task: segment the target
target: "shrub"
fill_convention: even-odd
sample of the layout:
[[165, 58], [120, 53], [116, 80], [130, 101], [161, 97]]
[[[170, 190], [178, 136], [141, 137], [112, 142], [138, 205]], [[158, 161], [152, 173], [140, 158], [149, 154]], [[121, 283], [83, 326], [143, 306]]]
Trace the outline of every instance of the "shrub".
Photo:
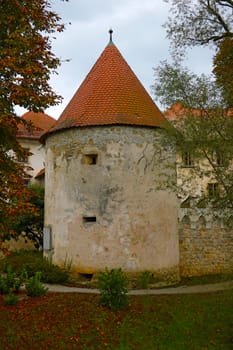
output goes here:
[[126, 277], [121, 269], [113, 269], [111, 270], [107, 270], [98, 274], [97, 281], [97, 287], [100, 292], [100, 304], [110, 309], [120, 310], [127, 306], [128, 306], [127, 285], [127, 281]]
[[44, 286], [43, 285], [41, 282], [41, 272], [36, 272], [35, 275], [29, 278], [26, 284], [26, 287], [27, 295], [33, 297], [41, 296], [47, 293], [48, 288]]
[[63, 269], [58, 266], [54, 265], [47, 260], [47, 259], [44, 258], [34, 263], [29, 263], [24, 265], [29, 277], [33, 276], [37, 271], [41, 271], [41, 281], [45, 283], [63, 283], [67, 282], [69, 278], [69, 274], [68, 271]]
[[[8, 266], [11, 265], [13, 270], [16, 274], [19, 274], [24, 266], [28, 264], [28, 265], [33, 264], [35, 265], [39, 263], [43, 260], [43, 256], [42, 252], [34, 251], [20, 250], [19, 250], [12, 252], [9, 256], [5, 256], [4, 258], [0, 260], [0, 268], [3, 272], [7, 272]], [[37, 269], [35, 272], [38, 271]]]
[[11, 266], [8, 266], [7, 269], [7, 275], [4, 277], [0, 275], [0, 294], [6, 294], [10, 292], [11, 291], [18, 292], [20, 288], [24, 282], [25, 278], [25, 271], [23, 270], [18, 278], [15, 273], [14, 273]]
[[23, 250], [19, 251], [15, 251], [11, 256], [6, 257], [0, 261], [0, 268], [6, 273], [8, 265], [12, 265], [13, 271], [17, 274], [19, 274], [23, 267], [27, 271], [28, 277], [34, 276], [36, 272], [39, 271], [41, 272], [41, 281], [45, 283], [64, 283], [68, 281], [69, 277], [69, 271], [65, 268], [63, 269], [57, 266], [52, 264], [48, 259], [44, 258], [42, 252], [32, 251], [27, 251]]
[[4, 298], [4, 304], [7, 305], [15, 305], [17, 304], [19, 300], [17, 296], [12, 293], [12, 291], [10, 291]]
[[0, 275], [0, 294], [7, 294], [9, 291], [9, 289], [7, 285], [6, 278]]
[[148, 288], [150, 283], [151, 283], [153, 276], [151, 272], [149, 271], [143, 271], [140, 275], [138, 281], [138, 287], [143, 289], [147, 289]]

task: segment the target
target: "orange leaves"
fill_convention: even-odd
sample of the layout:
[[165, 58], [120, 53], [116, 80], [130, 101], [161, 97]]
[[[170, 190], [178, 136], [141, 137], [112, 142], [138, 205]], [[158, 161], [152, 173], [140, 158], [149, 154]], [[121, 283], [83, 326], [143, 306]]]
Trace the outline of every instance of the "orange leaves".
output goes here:
[[23, 150], [21, 149], [16, 137], [18, 122], [13, 111], [15, 106], [18, 105], [31, 110], [41, 110], [55, 104], [59, 103], [61, 99], [50, 87], [49, 82], [50, 75], [60, 64], [60, 59], [55, 56], [51, 51], [51, 33], [63, 31], [65, 26], [60, 22], [60, 17], [52, 11], [50, 1], [46, 0], [2, 0], [1, 5], [0, 18], [1, 28], [0, 39], [1, 43], [0, 58], [0, 69], [1, 83], [0, 94], [1, 98], [0, 105], [0, 221], [0, 231], [9, 231], [12, 222], [17, 216], [29, 212], [33, 213], [35, 210], [32, 205], [28, 203], [29, 195], [24, 185], [25, 170], [21, 165], [17, 163], [12, 155], [12, 151], [19, 156], [23, 156]]
[[223, 92], [227, 103], [228, 103], [229, 107], [233, 107], [233, 83], [232, 85], [233, 77], [233, 38], [227, 38], [222, 41], [221, 42], [218, 47], [218, 51], [214, 59], [214, 69], [213, 71], [216, 77], [216, 80], [219, 85], [223, 88]]
[[[30, 109], [35, 105], [45, 108], [60, 101], [60, 96], [52, 92], [48, 82], [50, 73], [60, 65], [60, 59], [56, 58], [51, 51], [50, 33], [63, 30], [64, 27], [56, 13], [50, 10], [50, 2], [45, 0], [25, 0], [22, 2], [11, 0], [6, 1], [2, 1], [1, 6], [0, 20], [1, 24], [1, 41], [0, 64], [0, 74], [3, 78], [2, 83], [3, 84], [1, 93], [4, 99], [4, 93], [8, 104], [8, 110], [12, 110], [12, 106], [17, 104], [26, 108]], [[24, 78], [31, 80], [27, 82]], [[42, 79], [45, 82], [41, 85]]]

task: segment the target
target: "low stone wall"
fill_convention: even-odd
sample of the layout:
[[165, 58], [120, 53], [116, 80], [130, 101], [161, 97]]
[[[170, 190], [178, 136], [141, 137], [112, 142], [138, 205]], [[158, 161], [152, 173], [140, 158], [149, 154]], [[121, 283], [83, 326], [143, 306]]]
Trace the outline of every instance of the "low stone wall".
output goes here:
[[217, 213], [210, 214], [206, 209], [180, 209], [179, 232], [180, 262], [180, 276], [188, 276], [212, 274], [225, 273], [233, 272], [233, 232], [232, 228], [223, 225], [221, 218], [217, 216]]

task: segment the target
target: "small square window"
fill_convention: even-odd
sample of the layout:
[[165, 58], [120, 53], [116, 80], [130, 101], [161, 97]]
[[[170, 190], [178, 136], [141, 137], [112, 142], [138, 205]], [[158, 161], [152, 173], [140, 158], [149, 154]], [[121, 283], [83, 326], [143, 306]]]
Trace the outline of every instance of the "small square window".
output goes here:
[[194, 162], [193, 155], [188, 151], [184, 152], [183, 151], [182, 158], [183, 166], [188, 167], [192, 167], [194, 166]]
[[97, 163], [98, 155], [96, 154], [87, 154], [83, 155], [82, 163], [88, 165], [96, 165]]

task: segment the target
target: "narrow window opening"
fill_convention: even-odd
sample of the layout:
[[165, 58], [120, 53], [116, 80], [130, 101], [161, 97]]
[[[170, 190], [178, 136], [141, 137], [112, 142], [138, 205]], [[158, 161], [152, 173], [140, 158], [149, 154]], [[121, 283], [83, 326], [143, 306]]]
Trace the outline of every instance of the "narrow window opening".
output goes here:
[[98, 156], [97, 154], [86, 154], [84, 155], [83, 156], [83, 164], [90, 165], [95, 165], [97, 164], [97, 160]]
[[91, 223], [96, 222], [96, 216], [84, 216], [83, 218], [83, 222], [86, 223]]
[[217, 150], [213, 152], [213, 160], [217, 166], [224, 166], [224, 163], [225, 161], [223, 152], [221, 152]]
[[208, 183], [208, 195], [210, 198], [214, 198], [218, 196], [219, 194], [219, 187], [218, 183]]
[[91, 281], [93, 277], [93, 274], [87, 273], [79, 273], [79, 276], [81, 280], [86, 281]]
[[183, 166], [188, 167], [192, 167], [194, 166], [194, 162], [193, 155], [191, 153], [187, 151], [188, 152], [183, 152], [182, 156]]

